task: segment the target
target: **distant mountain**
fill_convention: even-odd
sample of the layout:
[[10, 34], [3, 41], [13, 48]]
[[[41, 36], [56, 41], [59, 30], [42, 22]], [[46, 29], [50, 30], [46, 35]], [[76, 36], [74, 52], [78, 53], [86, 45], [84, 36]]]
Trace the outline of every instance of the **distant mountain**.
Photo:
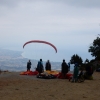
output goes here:
[[[16, 51], [4, 49], [0, 49], [0, 69], [2, 70], [17, 71], [25, 71], [26, 70], [26, 66], [27, 62], [29, 59], [22, 57], [21, 53], [22, 55], [22, 52], [20, 51]], [[60, 70], [61, 68], [61, 63], [59, 62], [51, 62], [52, 68], [54, 70]], [[36, 60], [31, 60], [32, 64], [32, 66], [31, 70], [35, 70], [35, 69], [37, 66], [38, 61]], [[45, 63], [47, 62], [42, 62], [44, 63], [44, 67], [45, 67]]]
[[21, 53], [23, 53], [19, 51], [15, 51], [4, 49], [0, 49], [0, 69], [3, 70], [10, 70], [14, 71], [19, 70], [23, 70], [25, 66], [24, 62], [25, 64], [25, 61], [29, 60], [24, 58], [21, 56]]

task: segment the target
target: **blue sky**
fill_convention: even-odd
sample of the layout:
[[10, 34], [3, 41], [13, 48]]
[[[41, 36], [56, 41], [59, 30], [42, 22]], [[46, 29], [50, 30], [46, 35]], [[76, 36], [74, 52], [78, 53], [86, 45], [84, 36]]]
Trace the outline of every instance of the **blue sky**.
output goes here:
[[[0, 0], [0, 48], [4, 48], [23, 51], [23, 53], [24, 57], [32, 59], [36, 58], [39, 59], [40, 57], [44, 60], [50, 59], [52, 61], [62, 61], [62, 59], [64, 59], [68, 62], [73, 54], [77, 54], [82, 57], [83, 61], [87, 58], [91, 60], [92, 58], [91, 54], [88, 51], [90, 45], [100, 32], [100, 1], [98, 0], [48, 0]], [[49, 47], [45, 46], [44, 46], [42, 51], [40, 48], [42, 46], [37, 47], [35, 51], [34, 48], [35, 48], [33, 45], [27, 46], [26, 45], [25, 49], [22, 48], [24, 43], [31, 40], [42, 40], [47, 41], [53, 44], [57, 47], [58, 52], [57, 53]], [[40, 51], [36, 52], [39, 48]]]

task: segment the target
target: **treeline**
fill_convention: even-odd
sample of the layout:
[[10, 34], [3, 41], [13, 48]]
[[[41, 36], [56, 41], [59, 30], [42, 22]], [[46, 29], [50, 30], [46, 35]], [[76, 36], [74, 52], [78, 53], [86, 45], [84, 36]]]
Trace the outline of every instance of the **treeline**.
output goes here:
[[82, 57], [81, 57], [77, 54], [75, 54], [71, 57], [70, 62], [72, 64], [78, 63], [80, 67], [81, 68], [85, 69], [86, 64], [88, 64], [92, 65], [94, 70], [98, 68], [100, 68], [100, 36], [99, 38], [100, 34], [97, 34], [99, 35], [95, 38], [97, 39], [94, 39], [92, 44], [90, 46], [88, 50], [89, 54], [90, 52], [92, 57], [93, 55], [94, 59], [92, 59], [89, 61], [86, 57], [86, 59], [83, 63]]

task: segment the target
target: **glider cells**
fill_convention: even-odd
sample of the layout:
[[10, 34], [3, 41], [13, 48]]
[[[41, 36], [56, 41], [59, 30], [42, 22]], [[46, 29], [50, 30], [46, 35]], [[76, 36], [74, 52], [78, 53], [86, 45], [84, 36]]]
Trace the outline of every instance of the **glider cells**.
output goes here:
[[57, 54], [57, 49], [54, 45], [49, 42], [40, 40], [32, 40], [27, 42], [23, 45], [23, 49], [27, 44], [34, 43], [43, 43], [49, 45], [54, 48], [54, 49]]

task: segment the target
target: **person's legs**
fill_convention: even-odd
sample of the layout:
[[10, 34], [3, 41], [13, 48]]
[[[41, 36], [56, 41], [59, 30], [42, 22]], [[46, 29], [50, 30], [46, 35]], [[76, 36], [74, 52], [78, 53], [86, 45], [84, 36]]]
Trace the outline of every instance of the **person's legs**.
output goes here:
[[66, 73], [64, 73], [64, 80], [66, 77]]
[[76, 81], [75, 80], [74, 75], [72, 78], [72, 82]]
[[77, 76], [75, 79], [75, 82], [79, 81], [78, 80]]

